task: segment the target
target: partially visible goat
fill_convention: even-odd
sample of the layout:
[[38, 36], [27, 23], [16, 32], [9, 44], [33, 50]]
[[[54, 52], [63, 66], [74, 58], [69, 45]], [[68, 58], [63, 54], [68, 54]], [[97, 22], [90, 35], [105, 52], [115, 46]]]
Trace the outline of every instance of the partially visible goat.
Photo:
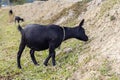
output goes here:
[[14, 14], [12, 9], [10, 9], [9, 12], [9, 22], [13, 22], [14, 20]]
[[15, 16], [15, 24], [17, 20], [18, 24], [19, 23], [21, 22], [19, 21], [24, 22], [24, 19], [18, 16]]
[[13, 12], [11, 8], [9, 11], [9, 15], [13, 15]]
[[35, 51], [39, 51], [47, 49], [49, 49], [49, 54], [45, 61], [44, 60], [44, 65], [47, 66], [47, 64], [50, 58], [52, 57], [52, 63], [54, 67], [56, 65], [55, 56], [55, 49], [60, 46], [62, 42], [66, 40], [71, 38], [75, 38], [79, 40], [86, 41], [88, 41], [88, 37], [85, 33], [85, 31], [83, 27], [82, 26], [84, 23], [84, 19], [83, 19], [78, 26], [77, 26], [73, 28], [65, 27], [61, 27], [58, 25], [47, 25], [31, 24], [27, 25], [23, 30], [19, 24], [18, 29], [21, 33], [22, 37], [21, 38], [21, 42], [19, 48], [19, 50], [17, 54], [17, 62], [18, 68], [21, 68], [20, 60], [21, 56], [22, 53], [25, 48], [25, 46], [27, 46], [31, 49], [30, 51], [30, 55], [32, 60], [35, 65], [39, 65], [38, 64], [35, 58], [34, 53]]

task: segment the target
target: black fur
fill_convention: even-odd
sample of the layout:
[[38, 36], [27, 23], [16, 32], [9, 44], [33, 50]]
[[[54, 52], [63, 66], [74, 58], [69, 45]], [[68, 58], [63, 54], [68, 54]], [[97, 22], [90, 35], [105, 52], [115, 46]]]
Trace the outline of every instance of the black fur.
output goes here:
[[18, 24], [19, 23], [21, 22], [19, 21], [24, 22], [24, 19], [18, 16], [15, 16], [15, 24], [17, 20]]
[[[17, 62], [18, 68], [21, 68], [20, 61], [21, 55], [25, 47], [26, 46], [27, 46], [31, 49], [30, 52], [31, 58], [34, 64], [37, 65], [38, 65], [38, 64], [35, 58], [34, 53], [35, 51], [39, 51], [47, 49], [49, 49], [49, 54], [45, 61], [44, 60], [44, 65], [47, 66], [47, 64], [50, 58], [52, 57], [52, 63], [54, 67], [56, 65], [55, 58], [55, 49], [60, 46], [63, 41], [68, 39], [72, 38], [76, 38], [76, 39], [84, 41], [88, 41], [88, 38], [83, 27], [82, 26], [84, 22], [84, 18], [79, 25], [80, 26], [77, 26], [73, 28], [65, 27], [63, 28], [58, 25], [47, 25], [31, 24], [27, 25], [23, 30], [19, 24], [18, 29], [20, 31], [22, 35], [21, 42], [19, 48], [19, 50], [17, 56]], [[65, 35], [64, 33], [65, 31]], [[64, 40], [63, 39], [64, 36]]]

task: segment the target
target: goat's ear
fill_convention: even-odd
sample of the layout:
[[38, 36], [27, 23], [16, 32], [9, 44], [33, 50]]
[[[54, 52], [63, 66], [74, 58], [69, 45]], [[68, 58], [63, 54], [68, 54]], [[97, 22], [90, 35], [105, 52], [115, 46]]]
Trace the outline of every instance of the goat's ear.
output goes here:
[[80, 22], [79, 27], [83, 27], [82, 26], [84, 23], [84, 19]]

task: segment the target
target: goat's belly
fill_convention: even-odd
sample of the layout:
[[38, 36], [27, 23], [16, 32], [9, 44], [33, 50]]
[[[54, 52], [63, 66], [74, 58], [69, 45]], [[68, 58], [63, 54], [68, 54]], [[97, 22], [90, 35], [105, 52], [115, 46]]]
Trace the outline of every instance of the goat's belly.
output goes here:
[[27, 44], [27, 46], [31, 49], [35, 50], [36, 51], [40, 51], [45, 50], [49, 48], [49, 44]]

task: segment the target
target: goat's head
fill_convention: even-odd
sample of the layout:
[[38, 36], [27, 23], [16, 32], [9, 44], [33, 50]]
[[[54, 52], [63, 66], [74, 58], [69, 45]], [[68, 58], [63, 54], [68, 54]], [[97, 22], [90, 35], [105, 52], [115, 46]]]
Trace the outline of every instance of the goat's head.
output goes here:
[[21, 18], [21, 21], [24, 22], [24, 20], [25, 19]]
[[76, 32], [77, 30], [77, 39], [84, 41], [88, 41], [88, 37], [85, 33], [85, 29], [82, 27], [84, 23], [84, 19], [80, 22], [79, 26], [75, 27], [77, 28]]

